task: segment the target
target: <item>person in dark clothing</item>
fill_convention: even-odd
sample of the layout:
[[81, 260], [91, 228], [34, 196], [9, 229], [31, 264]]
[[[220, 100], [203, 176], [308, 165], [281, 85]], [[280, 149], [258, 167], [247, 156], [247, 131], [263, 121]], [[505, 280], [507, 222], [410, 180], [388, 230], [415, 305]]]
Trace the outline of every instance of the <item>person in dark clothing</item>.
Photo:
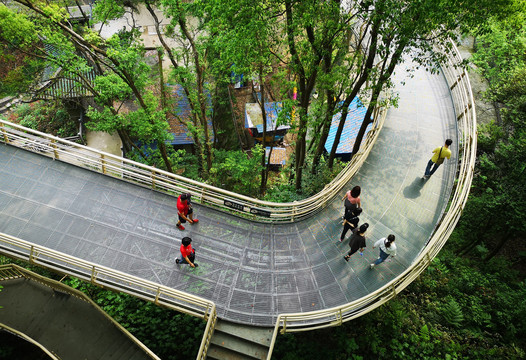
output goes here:
[[349, 229], [353, 230], [358, 227], [359, 219], [358, 215], [359, 216], [363, 210], [359, 207], [352, 210], [346, 208], [344, 216], [343, 225], [344, 227], [339, 240], [341, 242], [343, 241], [346, 234]]
[[366, 246], [365, 236], [364, 235], [369, 225], [368, 223], [364, 223], [358, 228], [353, 230], [352, 235], [349, 242], [350, 250], [348, 254], [343, 258], [347, 261], [349, 260], [350, 256], [354, 254], [356, 251], [360, 250], [361, 254]]

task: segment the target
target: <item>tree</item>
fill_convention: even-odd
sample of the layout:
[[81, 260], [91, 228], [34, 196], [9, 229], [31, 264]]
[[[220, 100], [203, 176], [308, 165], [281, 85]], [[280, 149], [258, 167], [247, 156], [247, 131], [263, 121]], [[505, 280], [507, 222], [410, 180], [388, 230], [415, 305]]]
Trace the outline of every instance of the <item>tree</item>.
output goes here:
[[492, 21], [491, 31], [477, 38], [477, 51], [472, 58], [480, 72], [488, 81], [489, 87], [485, 95], [486, 100], [494, 104], [499, 116], [493, 123], [482, 125], [479, 129], [479, 141], [477, 165], [470, 197], [459, 226], [465, 236], [465, 242], [459, 251], [460, 255], [470, 253], [478, 244], [491, 249], [483, 258], [487, 261], [491, 259], [511, 240], [520, 241], [526, 234], [526, 226], [524, 222], [526, 211], [526, 188], [524, 184], [524, 176], [526, 172], [526, 100], [526, 27], [524, 23], [526, 2], [516, 2], [517, 10], [504, 19]]
[[[31, 31], [41, 37], [42, 42], [31, 49], [31, 56], [42, 58], [62, 69], [62, 74], [73, 79], [80, 86], [86, 88], [94, 94], [100, 108], [90, 113], [97, 120], [103, 120], [99, 127], [105, 130], [117, 130], [126, 147], [134, 146], [132, 137], [142, 140], [156, 141], [166, 168], [172, 171], [165, 143], [167, 124], [163, 119], [162, 111], [158, 111], [158, 102], [149, 87], [148, 74], [145, 70], [143, 56], [144, 49], [134, 41], [138, 33], [122, 31], [107, 40], [102, 39], [98, 34], [80, 25], [71, 24], [65, 10], [55, 3], [46, 4], [23, 0], [17, 2], [26, 8], [31, 17], [22, 13], [17, 15], [25, 20], [26, 29], [15, 23], [9, 25], [20, 30], [13, 36], [29, 38]], [[135, 99], [139, 110], [123, 114], [118, 111], [119, 105], [114, 103], [115, 100], [122, 102], [129, 99]], [[90, 71], [96, 71], [100, 77], [94, 82], [85, 74]], [[1, 34], [7, 34], [4, 29]]]
[[[344, 124], [347, 107], [357, 94], [368, 95], [368, 108], [354, 145], [353, 154], [358, 151], [367, 127], [371, 123], [373, 110], [379, 104], [382, 91], [391, 86], [390, 80], [398, 64], [403, 60], [405, 55], [410, 55], [417, 65], [436, 71], [445, 54], [434, 52], [433, 44], [448, 45], [448, 41], [459, 29], [462, 33], [470, 29], [485, 30], [487, 12], [491, 10], [495, 14], [506, 13], [511, 1], [504, 0], [497, 3], [490, 1], [469, 1], [452, 4], [446, 1], [401, 1], [387, 0], [343, 3], [338, 1], [323, 3], [312, 1], [296, 2], [285, 0], [286, 31], [290, 57], [290, 69], [296, 75], [299, 91], [299, 113], [298, 137], [296, 145], [296, 189], [300, 188], [306, 149], [306, 135], [310, 127], [307, 119], [312, 92], [315, 86], [326, 90], [327, 111], [316, 151], [314, 165], [318, 160], [328, 131], [327, 126], [334, 110], [334, 105], [343, 102], [341, 107], [342, 117], [328, 162], [331, 167]], [[359, 29], [355, 38], [358, 46], [353, 52], [348, 39], [355, 29]], [[351, 77], [351, 81], [344, 80], [343, 76]], [[341, 70], [345, 65], [347, 72]]]
[[[277, 35], [278, 24], [276, 23], [277, 17], [274, 10], [269, 9], [270, 3], [265, 1], [239, 1], [234, 3], [230, 1], [219, 0], [215, 1], [204, 1], [206, 12], [210, 18], [208, 25], [209, 32], [213, 35], [213, 45], [216, 53], [222, 58], [213, 64], [220, 70], [230, 67], [235, 74], [248, 74], [254, 76], [259, 83], [260, 95], [255, 94], [261, 111], [263, 122], [263, 134], [262, 147], [264, 151], [267, 144], [267, 118], [266, 109], [267, 93], [266, 89], [267, 79], [273, 75], [278, 59], [276, 55], [279, 49], [280, 40]], [[260, 195], [265, 193], [269, 170], [270, 152], [267, 158], [263, 150], [260, 163], [261, 172]]]

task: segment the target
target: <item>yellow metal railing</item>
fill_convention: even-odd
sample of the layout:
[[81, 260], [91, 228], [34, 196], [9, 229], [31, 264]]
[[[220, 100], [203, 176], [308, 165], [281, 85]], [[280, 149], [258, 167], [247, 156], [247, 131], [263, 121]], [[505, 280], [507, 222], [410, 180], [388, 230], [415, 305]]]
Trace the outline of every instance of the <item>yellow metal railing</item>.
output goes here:
[[[452, 42], [454, 54], [448, 58], [448, 63], [442, 66], [443, 73], [449, 86], [454, 105], [460, 132], [459, 136], [460, 156], [461, 162], [458, 169], [458, 176], [454, 194], [452, 195], [449, 208], [427, 245], [413, 262], [410, 267], [397, 277], [377, 290], [360, 299], [344, 305], [329, 309], [303, 313], [280, 314], [277, 319], [267, 360], [270, 360], [278, 333], [306, 331], [332, 326], [339, 325], [371, 311], [380, 306], [395, 296], [412, 282], [424, 271], [446, 242], [456, 225], [467, 200], [472, 180], [476, 156], [477, 135], [475, 106], [468, 75], [465, 70], [458, 66], [462, 60], [457, 48]], [[437, 50], [445, 52], [445, 48]]]
[[[206, 331], [213, 332], [213, 326], [216, 321], [216, 306], [214, 302], [186, 293], [112, 269], [102, 266], [37, 245], [25, 241], [0, 232], [0, 252], [10, 257], [20, 259], [58, 272], [76, 277], [96, 285], [116, 291], [120, 291], [171, 309], [201, 318], [207, 321]], [[200, 351], [206, 356], [207, 343], [204, 338]], [[0, 272], [0, 277], [16, 276], [18, 273]], [[204, 357], [198, 357], [198, 359], [204, 359]]]
[[290, 203], [277, 203], [259, 200], [228, 191], [149, 166], [107, 153], [5, 121], [0, 119], [0, 142], [2, 142], [98, 172], [143, 186], [170, 194], [179, 194], [183, 192], [191, 192], [196, 202], [240, 214], [254, 220], [264, 222], [290, 222], [307, 217], [323, 209], [332, 197], [345, 186], [359, 169], [371, 150], [385, 119], [386, 112], [385, 108], [374, 110], [372, 127], [362, 145], [361, 149], [334, 180], [325, 186], [321, 192], [307, 199]]
[[[86, 295], [80, 291], [62, 283], [45, 277], [23, 268], [15, 264], [0, 265], [0, 281], [21, 277], [34, 280], [53, 289], [64, 291], [82, 300], [87, 302], [97, 311], [98, 311], [111, 322], [132, 341], [138, 345], [149, 357], [156, 360], [161, 360], [154, 353], [128, 331], [106, 313], [94, 302]], [[37, 344], [47, 352], [49, 352], [39, 344]]]

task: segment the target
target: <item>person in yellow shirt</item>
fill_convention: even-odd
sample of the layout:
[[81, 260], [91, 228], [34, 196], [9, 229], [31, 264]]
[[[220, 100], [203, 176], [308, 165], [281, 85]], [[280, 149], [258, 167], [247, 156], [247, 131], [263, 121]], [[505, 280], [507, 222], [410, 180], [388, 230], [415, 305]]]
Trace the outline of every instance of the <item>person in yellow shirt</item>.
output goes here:
[[452, 139], [447, 139], [444, 146], [435, 148], [433, 151], [434, 155], [432, 157], [429, 161], [427, 165], [423, 179], [428, 179], [438, 168], [444, 161], [445, 158], [450, 159], [451, 155], [451, 151], [449, 147], [452, 143]]

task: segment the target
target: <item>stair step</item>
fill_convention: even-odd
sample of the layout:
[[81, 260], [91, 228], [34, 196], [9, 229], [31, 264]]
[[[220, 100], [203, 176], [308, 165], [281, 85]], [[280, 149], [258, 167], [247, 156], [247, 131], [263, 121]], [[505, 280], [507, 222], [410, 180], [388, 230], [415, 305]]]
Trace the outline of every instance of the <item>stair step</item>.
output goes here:
[[253, 358], [246, 355], [242, 354], [236, 352], [214, 344], [211, 344], [207, 352], [207, 360], [245, 360], [254, 360]]
[[221, 320], [217, 324], [214, 331], [219, 331], [225, 333], [244, 339], [248, 341], [262, 345], [269, 348], [272, 338], [274, 328], [269, 328], [259, 327], [233, 323]]
[[216, 327], [216, 329], [210, 343], [237, 353], [246, 355], [248, 359], [259, 359], [263, 360], [266, 359], [268, 351], [268, 347], [257, 343], [252, 342], [248, 340], [229, 334], [220, 331]]

